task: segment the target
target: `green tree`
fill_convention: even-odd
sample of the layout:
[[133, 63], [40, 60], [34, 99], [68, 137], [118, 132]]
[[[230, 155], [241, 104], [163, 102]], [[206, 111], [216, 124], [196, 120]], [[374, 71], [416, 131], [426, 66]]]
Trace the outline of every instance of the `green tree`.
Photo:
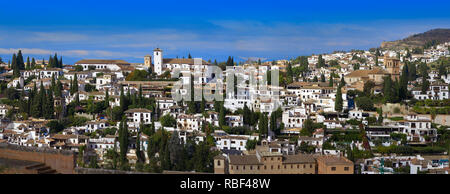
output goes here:
[[447, 74], [447, 68], [445, 64], [444, 66], [444, 63], [441, 59], [440, 63], [439, 68], [438, 74], [439, 72], [439, 78], [443, 77], [441, 76], [446, 76]]
[[318, 80], [317, 76], [314, 76], [313, 81], [314, 82], [318, 82]]
[[408, 81], [409, 77], [408, 79], [409, 74], [408, 65], [404, 65], [402, 71], [402, 73], [400, 79], [400, 87], [399, 96], [400, 100], [406, 99], [408, 90], [407, 91]]
[[122, 85], [121, 84], [120, 93], [120, 107], [121, 111], [120, 115], [122, 115], [128, 108], [128, 104], [126, 96], [124, 94], [124, 90]]
[[302, 129], [300, 132], [300, 135], [305, 136], [312, 136], [313, 131], [314, 133], [313, 121], [309, 118], [308, 118], [304, 121]]
[[[142, 152], [141, 150], [141, 146], [140, 137], [141, 137], [140, 132], [138, 132], [136, 138], [136, 152], [137, 162], [140, 163], [144, 163], [145, 161], [145, 156]], [[139, 129], [143, 130], [142, 129], [143, 124], [141, 122], [141, 128]]]
[[375, 83], [373, 81], [369, 80], [368, 81], [364, 83], [363, 91], [364, 95], [370, 96], [372, 94], [372, 90], [375, 86]]
[[334, 85], [333, 81], [333, 77], [330, 73], [329, 83], [329, 87], [333, 87]]
[[168, 143], [169, 149], [168, 147], [169, 152], [170, 160], [172, 168], [176, 170], [183, 170], [182, 166], [183, 167], [184, 166], [183, 162], [183, 149], [182, 142], [180, 142], [180, 139], [177, 131], [174, 131]]
[[384, 85], [383, 90], [384, 98], [384, 102], [393, 102], [394, 97], [393, 90], [393, 85], [392, 80], [390, 76], [386, 76], [385, 78], [384, 76]]
[[356, 104], [359, 108], [364, 110], [365, 111], [371, 111], [375, 110], [373, 101], [368, 97], [364, 96], [362, 97], [358, 97], [356, 100]]
[[164, 127], [175, 127], [176, 125], [176, 119], [169, 114], [165, 115], [160, 118], [161, 125]]
[[20, 69], [18, 70], [23, 70], [25, 69], [25, 65], [24, 60], [22, 55], [22, 51], [20, 50], [19, 49], [16, 60], [18, 68]]
[[36, 62], [34, 58], [32, 58], [30, 69], [35, 69], [36, 67]]
[[335, 102], [335, 110], [339, 112], [341, 112], [343, 109], [343, 100], [342, 96], [341, 87], [338, 87], [337, 90]]
[[345, 83], [345, 80], [343, 75], [341, 79], [340, 87], [344, 87], [347, 83]]
[[260, 116], [258, 126], [258, 128], [261, 134], [267, 135], [268, 133], [268, 119], [266, 114], [265, 113], [261, 113]]
[[24, 68], [28, 70], [32, 68], [31, 67], [30, 59], [31, 58], [27, 57], [26, 68]]
[[120, 154], [120, 162], [121, 168], [125, 168], [128, 163], [127, 156], [129, 141], [128, 127], [125, 116], [120, 123], [119, 130], [119, 136]]
[[409, 81], [413, 81], [416, 80], [417, 76], [416, 69], [416, 65], [413, 63], [406, 63], [408, 64], [408, 68], [409, 72], [408, 71], [409, 76], [408, 74], [408, 79]]
[[246, 146], [246, 150], [254, 150], [258, 142], [256, 139], [254, 140], [247, 140], [247, 141], [245, 148]]
[[422, 81], [421, 88], [421, 92], [422, 94], [426, 94], [426, 92], [428, 89], [430, 85], [429, 81], [427, 79], [423, 79]]
[[318, 59], [318, 63], [317, 67], [320, 68], [325, 66], [325, 61], [322, 56], [323, 55], [319, 55]]
[[220, 104], [221, 106], [219, 114], [219, 126], [222, 127], [226, 126], [226, 122], [225, 118], [226, 114], [224, 104], [224, 102], [221, 102]]

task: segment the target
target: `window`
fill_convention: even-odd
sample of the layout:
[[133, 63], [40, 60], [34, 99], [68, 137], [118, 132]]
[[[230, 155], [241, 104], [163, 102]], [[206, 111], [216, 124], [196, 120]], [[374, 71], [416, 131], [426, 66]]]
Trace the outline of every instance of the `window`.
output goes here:
[[331, 167], [332, 172], [333, 171], [336, 171], [336, 167]]
[[344, 171], [349, 171], [349, 167], [344, 167]]
[[222, 165], [221, 164], [220, 160], [218, 160], [217, 163], [218, 166]]

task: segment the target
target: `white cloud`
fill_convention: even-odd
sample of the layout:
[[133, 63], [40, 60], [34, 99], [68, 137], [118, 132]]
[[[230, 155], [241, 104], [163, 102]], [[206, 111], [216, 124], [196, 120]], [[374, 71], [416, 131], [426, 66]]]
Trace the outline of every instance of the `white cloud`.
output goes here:
[[332, 24], [320, 23], [298, 23], [276, 22], [266, 23], [258, 21], [210, 21], [212, 28], [188, 30], [179, 28], [168, 29], [138, 30], [133, 29], [116, 31], [109, 30], [101, 31], [58, 31], [50, 32], [10, 29], [0, 28], [0, 54], [11, 54], [16, 52], [20, 47], [25, 54], [46, 55], [57, 53], [65, 56], [84, 58], [132, 58], [142, 60], [143, 55], [150, 54], [155, 47], [163, 48], [169, 56], [185, 55], [189, 52], [207, 54], [211, 56], [220, 55], [248, 56], [270, 58], [278, 56], [295, 56], [313, 53], [329, 52], [335, 50], [343, 50], [376, 47], [383, 41], [394, 40], [437, 27], [449, 27], [449, 21], [402, 21], [386, 20], [361, 23], [336, 23]]
[[133, 54], [122, 52], [116, 52], [101, 50], [50, 50], [35, 48], [0, 48], [0, 54], [12, 54], [16, 53], [20, 50], [28, 55], [52, 55], [56, 53], [60, 55], [75, 57], [88, 57], [101, 58], [105, 57], [110, 58], [118, 58], [125, 57], [138, 58], [142, 58], [140, 54], [132, 53]]

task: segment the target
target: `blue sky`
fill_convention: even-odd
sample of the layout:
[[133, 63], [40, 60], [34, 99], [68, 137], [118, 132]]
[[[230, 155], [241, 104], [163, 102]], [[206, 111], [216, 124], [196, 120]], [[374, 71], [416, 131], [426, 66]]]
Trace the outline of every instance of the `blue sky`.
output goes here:
[[166, 57], [183, 57], [190, 53], [194, 57], [223, 60], [228, 56], [233, 56], [237, 59], [256, 57], [273, 60], [317, 53], [331, 52], [335, 50], [366, 49], [379, 46], [382, 41], [399, 39], [435, 28], [450, 28], [449, 1], [350, 1], [306, 1], [268, 0], [250, 1], [242, 0], [212, 1], [201, 0], [179, 1], [170, 0], [150, 1], [139, 1], [135, 0], [115, 1], [92, 0], [54, 1], [46, 0], [34, 1], [23, 0], [19, 1], [3, 1], [0, 12], [0, 55], [6, 62], [10, 59], [13, 52], [22, 49], [25, 56], [47, 59], [50, 54], [56, 52], [64, 57], [64, 62], [71, 63], [84, 58], [124, 59], [130, 62], [143, 62], [143, 56], [151, 53], [156, 46], [162, 48]]

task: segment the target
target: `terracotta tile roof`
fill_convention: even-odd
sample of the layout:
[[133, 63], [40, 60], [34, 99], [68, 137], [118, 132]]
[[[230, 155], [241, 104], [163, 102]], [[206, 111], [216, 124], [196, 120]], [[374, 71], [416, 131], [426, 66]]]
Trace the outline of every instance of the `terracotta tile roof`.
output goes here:
[[75, 63], [76, 64], [131, 64], [123, 60], [111, 60], [95, 59], [85, 59], [81, 60]]
[[315, 163], [315, 160], [313, 156], [312, 155], [304, 154], [298, 154], [296, 155], [285, 155], [283, 158], [283, 164], [290, 164], [307, 163]]
[[354, 71], [344, 76], [347, 77], [368, 77], [368, 73], [369, 74], [371, 70], [358, 70]]
[[262, 165], [257, 158], [256, 155], [230, 155], [229, 158], [229, 163], [233, 165]]
[[353, 165], [353, 162], [349, 160], [344, 157], [332, 156], [320, 156], [316, 158], [318, 159], [316, 160], [321, 161], [324, 163], [328, 165], [337, 165], [341, 164], [346, 165]]
[[143, 108], [137, 108], [133, 109], [130, 109], [124, 112], [127, 113], [142, 112], [146, 113], [150, 113], [153, 111]]

